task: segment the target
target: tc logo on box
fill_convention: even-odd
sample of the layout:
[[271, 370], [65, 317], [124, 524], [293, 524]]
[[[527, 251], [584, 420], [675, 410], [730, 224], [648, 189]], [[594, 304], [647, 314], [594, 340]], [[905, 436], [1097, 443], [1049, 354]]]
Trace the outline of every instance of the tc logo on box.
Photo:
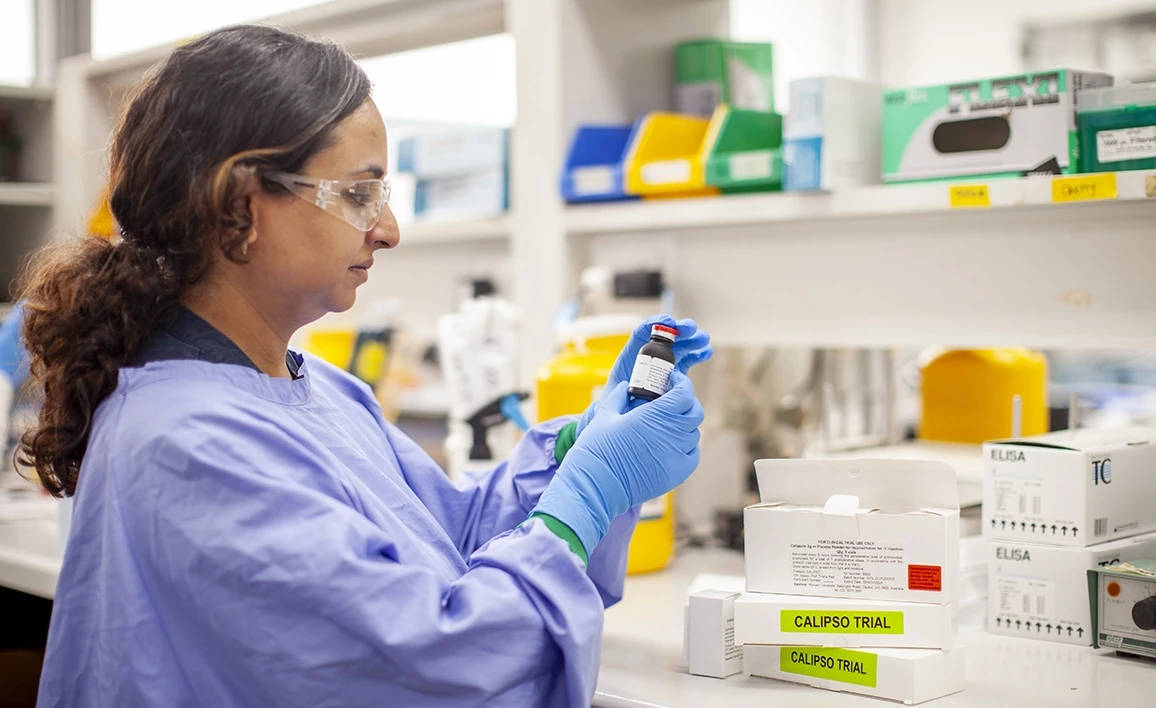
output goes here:
[[1110, 484], [1112, 480], [1112, 467], [1110, 458], [1106, 458], [1102, 461], [1093, 461], [1094, 484], [1097, 486], [1101, 484]]

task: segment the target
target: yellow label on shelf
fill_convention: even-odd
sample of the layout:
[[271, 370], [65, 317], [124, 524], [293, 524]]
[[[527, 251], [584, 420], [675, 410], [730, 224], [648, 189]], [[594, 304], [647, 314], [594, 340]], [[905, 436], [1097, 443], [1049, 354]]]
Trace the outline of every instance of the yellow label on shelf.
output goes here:
[[949, 188], [950, 192], [950, 208], [989, 208], [991, 204], [989, 191], [987, 185], [954, 185]]
[[808, 647], [780, 647], [780, 670], [784, 672], [843, 683], [874, 688], [877, 684], [877, 668], [878, 656], [873, 653], [834, 648]]
[[1095, 200], [1108, 200], [1117, 198], [1117, 181], [1115, 173], [1102, 173], [1098, 174], [1058, 178], [1052, 179], [1052, 202], [1057, 203], [1062, 203]]
[[801, 610], [782, 610], [780, 620], [781, 632], [802, 633], [882, 634], [902, 635], [904, 631], [904, 612], [892, 611]]

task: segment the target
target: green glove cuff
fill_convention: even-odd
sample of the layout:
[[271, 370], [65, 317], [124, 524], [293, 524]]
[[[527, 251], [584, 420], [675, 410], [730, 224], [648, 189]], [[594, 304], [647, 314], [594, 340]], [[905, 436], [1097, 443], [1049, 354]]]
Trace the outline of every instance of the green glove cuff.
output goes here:
[[555, 461], [560, 464], [563, 460], [567, 452], [572, 448], [576, 441], [577, 435], [577, 422], [575, 421], [564, 426], [559, 432], [556, 438], [554, 453]]
[[548, 529], [568, 544], [572, 552], [579, 557], [584, 565], [588, 565], [588, 555], [580, 540], [573, 530], [566, 524], [554, 517], [546, 514], [536, 512], [531, 514], [529, 518], [537, 518], [541, 519]]

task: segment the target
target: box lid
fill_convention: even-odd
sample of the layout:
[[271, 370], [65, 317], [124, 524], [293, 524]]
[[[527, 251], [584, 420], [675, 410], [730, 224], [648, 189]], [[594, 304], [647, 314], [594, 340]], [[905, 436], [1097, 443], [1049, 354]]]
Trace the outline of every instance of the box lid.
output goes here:
[[1117, 449], [1129, 446], [1156, 444], [1156, 428], [1148, 427], [1129, 427], [1123, 428], [1063, 430], [1036, 436], [989, 441], [985, 446], [995, 445], [1040, 448], [1081, 452], [1097, 452], [1107, 449]]
[[756, 461], [756, 472], [761, 503], [783, 502], [811, 506], [825, 506], [831, 497], [841, 495], [857, 497], [861, 507], [885, 507], [959, 509], [958, 491], [955, 471], [945, 463], [917, 460], [849, 459], [765, 459]]

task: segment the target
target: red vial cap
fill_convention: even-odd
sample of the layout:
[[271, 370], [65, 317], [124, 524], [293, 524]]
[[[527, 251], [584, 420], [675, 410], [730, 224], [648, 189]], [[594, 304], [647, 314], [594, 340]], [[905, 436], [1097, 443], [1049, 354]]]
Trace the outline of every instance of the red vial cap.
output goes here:
[[677, 337], [678, 333], [677, 329], [663, 325], [653, 325], [652, 330], [652, 334], [658, 334], [669, 337], [670, 339], [674, 339]]

